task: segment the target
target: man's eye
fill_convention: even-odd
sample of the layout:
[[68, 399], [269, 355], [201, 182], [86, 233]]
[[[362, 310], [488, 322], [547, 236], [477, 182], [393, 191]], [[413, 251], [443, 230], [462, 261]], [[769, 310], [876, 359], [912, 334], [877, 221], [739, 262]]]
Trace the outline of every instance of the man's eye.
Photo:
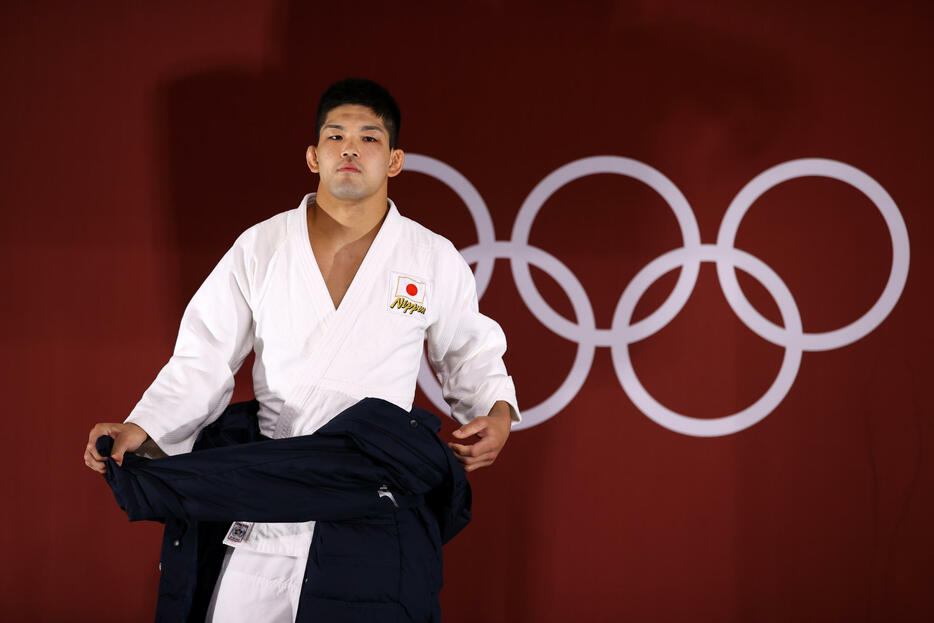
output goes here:
[[368, 136], [363, 138], [363, 140], [367, 142], [377, 142], [377, 140], [375, 137], [370, 137]]
[[328, 137], [328, 140], [339, 140], [343, 137], [340, 135], [332, 135]]

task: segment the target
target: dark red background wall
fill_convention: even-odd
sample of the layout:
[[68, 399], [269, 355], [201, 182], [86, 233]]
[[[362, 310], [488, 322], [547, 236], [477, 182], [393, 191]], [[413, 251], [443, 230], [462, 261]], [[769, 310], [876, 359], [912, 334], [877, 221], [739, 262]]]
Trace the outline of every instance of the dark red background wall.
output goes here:
[[[303, 163], [317, 95], [330, 82], [349, 75], [373, 77], [393, 90], [404, 112], [402, 147], [458, 168], [477, 188], [490, 208], [498, 239], [507, 240], [522, 200], [551, 170], [593, 154], [628, 156], [655, 167], [677, 184], [692, 206], [704, 242], [712, 243], [731, 198], [760, 171], [796, 157], [840, 159], [868, 173], [890, 193], [904, 217], [911, 242], [910, 273], [899, 302], [881, 326], [851, 346], [805, 355], [790, 393], [764, 421], [737, 434], [703, 439], [671, 432], [643, 416], [623, 391], [606, 348], [599, 348], [583, 389], [563, 411], [538, 426], [515, 432], [497, 464], [474, 475], [475, 522], [446, 549], [446, 621], [922, 621], [934, 617], [934, 466], [931, 461], [932, 235], [932, 9], [923, 2], [625, 2], [321, 3], [227, 2], [11, 2], [0, 11], [0, 183], [2, 283], [0, 370], [4, 391], [0, 619], [37, 621], [150, 620], [156, 597], [159, 527], [128, 524], [102, 482], [80, 459], [92, 423], [123, 419], [169, 355], [186, 300], [240, 230], [293, 206], [317, 183]], [[892, 250], [882, 217], [867, 198], [842, 182], [807, 177], [768, 192], [744, 218], [736, 244], [773, 267], [793, 292], [806, 331], [827, 331], [849, 323], [870, 308], [887, 280]], [[697, 417], [718, 417], [749, 406], [772, 384], [784, 351], [752, 334], [729, 309], [711, 264], [704, 264], [689, 304], [663, 331], [632, 346], [634, 365], [645, 387], [667, 407]], [[673, 215], [660, 197], [630, 177], [597, 175], [572, 182], [548, 200], [532, 227], [531, 243], [564, 261], [584, 286], [600, 328], [608, 328], [620, 293], [644, 265], [681, 243]], [[511, 342], [507, 360], [526, 408], [548, 397], [568, 375], [577, 345], [549, 332], [520, 301], [506, 260], [499, 260], [481, 308], [501, 322]], [[426, 175], [405, 173], [389, 187], [401, 210], [465, 246], [477, 241], [468, 212], [452, 191]], [[573, 320], [572, 305], [548, 274], [532, 271], [550, 305]], [[655, 283], [637, 309], [637, 317], [651, 313], [675, 283], [677, 270]], [[740, 281], [762, 314], [778, 320], [777, 307], [754, 279]], [[237, 395], [249, 397], [248, 377], [241, 373]]]

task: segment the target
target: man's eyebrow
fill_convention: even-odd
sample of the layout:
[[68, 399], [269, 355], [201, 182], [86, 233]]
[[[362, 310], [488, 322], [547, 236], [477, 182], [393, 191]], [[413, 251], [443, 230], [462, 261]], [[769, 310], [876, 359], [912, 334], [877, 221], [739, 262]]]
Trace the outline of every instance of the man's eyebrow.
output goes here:
[[[365, 125], [360, 128], [361, 131], [372, 131], [387, 132], [381, 126], [375, 125]], [[346, 129], [344, 126], [336, 124], [325, 124], [322, 129], [328, 129], [333, 128], [341, 131], [345, 131]]]

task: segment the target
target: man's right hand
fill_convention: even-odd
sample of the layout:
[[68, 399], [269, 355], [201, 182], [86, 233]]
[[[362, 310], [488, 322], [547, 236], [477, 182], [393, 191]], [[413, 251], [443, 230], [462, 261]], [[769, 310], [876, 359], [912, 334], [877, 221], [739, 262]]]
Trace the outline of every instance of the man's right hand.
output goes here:
[[98, 423], [91, 429], [84, 456], [85, 463], [89, 468], [102, 474], [106, 474], [106, 459], [98, 454], [96, 447], [96, 440], [103, 435], [108, 435], [115, 439], [111, 455], [118, 465], [122, 465], [123, 456], [126, 451], [132, 452], [138, 449], [148, 438], [148, 434], [139, 426], [133, 423]]

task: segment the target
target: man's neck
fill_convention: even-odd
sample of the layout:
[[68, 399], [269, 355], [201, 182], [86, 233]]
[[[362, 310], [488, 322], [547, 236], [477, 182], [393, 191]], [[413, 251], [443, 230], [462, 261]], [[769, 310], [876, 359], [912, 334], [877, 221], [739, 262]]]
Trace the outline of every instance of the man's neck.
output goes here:
[[385, 192], [359, 201], [340, 200], [326, 193], [321, 193], [320, 188], [314, 202], [309, 205], [308, 216], [309, 230], [312, 235], [316, 233], [335, 241], [356, 239], [378, 227], [388, 211], [388, 200]]

